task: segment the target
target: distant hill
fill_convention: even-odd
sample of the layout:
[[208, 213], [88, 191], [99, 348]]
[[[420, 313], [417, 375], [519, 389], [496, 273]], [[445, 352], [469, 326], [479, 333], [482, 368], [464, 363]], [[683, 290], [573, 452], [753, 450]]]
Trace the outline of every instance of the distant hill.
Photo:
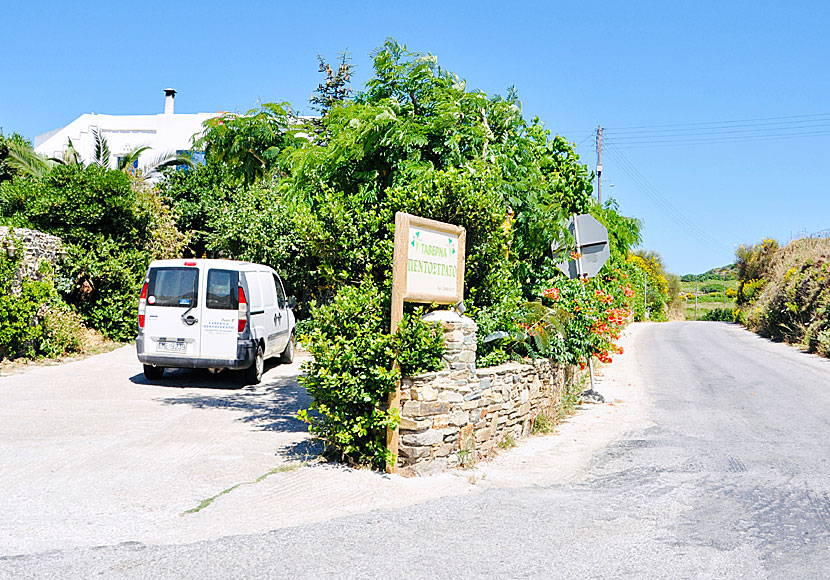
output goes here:
[[732, 264], [711, 269], [702, 274], [687, 274], [682, 276], [681, 280], [685, 282], [699, 280], [699, 281], [716, 279], [717, 280], [733, 280], [738, 279], [738, 275], [737, 264]]

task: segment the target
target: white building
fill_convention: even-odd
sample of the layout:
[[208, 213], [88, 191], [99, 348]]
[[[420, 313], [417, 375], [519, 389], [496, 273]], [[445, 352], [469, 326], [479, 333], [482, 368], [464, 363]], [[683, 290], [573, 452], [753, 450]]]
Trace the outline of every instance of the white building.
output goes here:
[[93, 128], [106, 139], [110, 152], [110, 168], [117, 168], [118, 158], [140, 146], [150, 146], [149, 150], [142, 153], [138, 162], [138, 168], [148, 164], [161, 155], [191, 150], [194, 135], [201, 135], [203, 122], [220, 114], [216, 113], [174, 114], [174, 101], [176, 90], [165, 89], [165, 100], [164, 113], [152, 115], [110, 115], [90, 113], [82, 115], [66, 126], [36, 137], [34, 141], [34, 150], [48, 157], [61, 158], [70, 140], [84, 161], [93, 159], [94, 145]]

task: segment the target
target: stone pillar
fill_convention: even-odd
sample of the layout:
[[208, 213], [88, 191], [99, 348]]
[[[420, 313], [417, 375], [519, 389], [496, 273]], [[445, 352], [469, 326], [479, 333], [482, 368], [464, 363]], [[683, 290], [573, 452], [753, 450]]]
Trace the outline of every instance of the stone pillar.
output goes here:
[[452, 310], [433, 311], [422, 319], [426, 322], [441, 327], [443, 331], [445, 348], [444, 359], [445, 368], [452, 371], [466, 371], [473, 375], [476, 371], [477, 325], [473, 320]]

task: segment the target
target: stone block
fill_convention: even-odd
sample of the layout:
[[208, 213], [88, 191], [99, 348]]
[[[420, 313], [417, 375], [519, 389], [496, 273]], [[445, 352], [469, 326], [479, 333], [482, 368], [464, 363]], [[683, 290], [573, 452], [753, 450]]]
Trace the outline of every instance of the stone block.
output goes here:
[[460, 403], [464, 401], [464, 396], [457, 392], [448, 390], [444, 390], [438, 394], [437, 400], [440, 402], [449, 403]]
[[433, 456], [437, 458], [440, 457], [445, 457], [449, 456], [454, 447], [454, 445], [450, 443], [445, 443], [445, 444], [435, 449]]
[[481, 398], [483, 394], [483, 391], [479, 390], [477, 390], [467, 394], [463, 397], [464, 401], [474, 401]]
[[467, 350], [461, 352], [458, 356], [458, 361], [466, 363], [475, 363], [476, 359], [476, 353], [473, 351]]
[[469, 412], [462, 410], [458, 410], [451, 413], [448, 418], [449, 424], [459, 426], [465, 425], [469, 420]]
[[433, 423], [429, 418], [425, 418], [421, 419], [402, 416], [400, 422], [399, 427], [401, 430], [412, 431], [421, 431], [430, 428]]
[[449, 426], [449, 422], [448, 415], [438, 415], [433, 417], [432, 422], [432, 429], [444, 429]]
[[415, 460], [431, 456], [430, 455], [432, 450], [431, 447], [415, 446], [399, 445], [399, 455], [404, 458]]
[[448, 404], [439, 402], [421, 402], [420, 407], [420, 416], [428, 416], [441, 414], [445, 414], [449, 412], [450, 408]]
[[421, 400], [429, 402], [436, 401], [438, 397], [438, 393], [435, 388], [428, 384], [427, 384], [422, 387], [421, 392], [422, 397]]
[[442, 430], [430, 429], [419, 433], [407, 434], [402, 435], [400, 439], [403, 444], [409, 446], [433, 446], [443, 442], [444, 434]]

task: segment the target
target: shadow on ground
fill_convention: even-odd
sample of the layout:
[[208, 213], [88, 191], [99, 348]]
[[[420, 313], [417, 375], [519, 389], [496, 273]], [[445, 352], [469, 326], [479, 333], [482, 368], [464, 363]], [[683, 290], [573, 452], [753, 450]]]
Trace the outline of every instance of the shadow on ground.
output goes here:
[[[237, 373], [225, 372], [214, 374], [200, 370], [178, 369], [166, 371], [162, 380], [149, 382], [141, 373], [129, 379], [135, 384], [186, 389], [171, 397], [159, 399], [165, 405], [189, 405], [195, 408], [211, 408], [241, 411], [245, 414], [237, 420], [250, 424], [258, 430], [269, 431], [307, 433], [309, 426], [296, 418], [297, 411], [310, 407], [311, 399], [305, 389], [298, 384], [297, 375], [281, 376], [263, 380], [262, 384], [245, 386]], [[298, 443], [298, 455], [309, 449]], [[266, 371], [276, 365], [266, 365]], [[199, 388], [198, 392], [190, 391]]]

